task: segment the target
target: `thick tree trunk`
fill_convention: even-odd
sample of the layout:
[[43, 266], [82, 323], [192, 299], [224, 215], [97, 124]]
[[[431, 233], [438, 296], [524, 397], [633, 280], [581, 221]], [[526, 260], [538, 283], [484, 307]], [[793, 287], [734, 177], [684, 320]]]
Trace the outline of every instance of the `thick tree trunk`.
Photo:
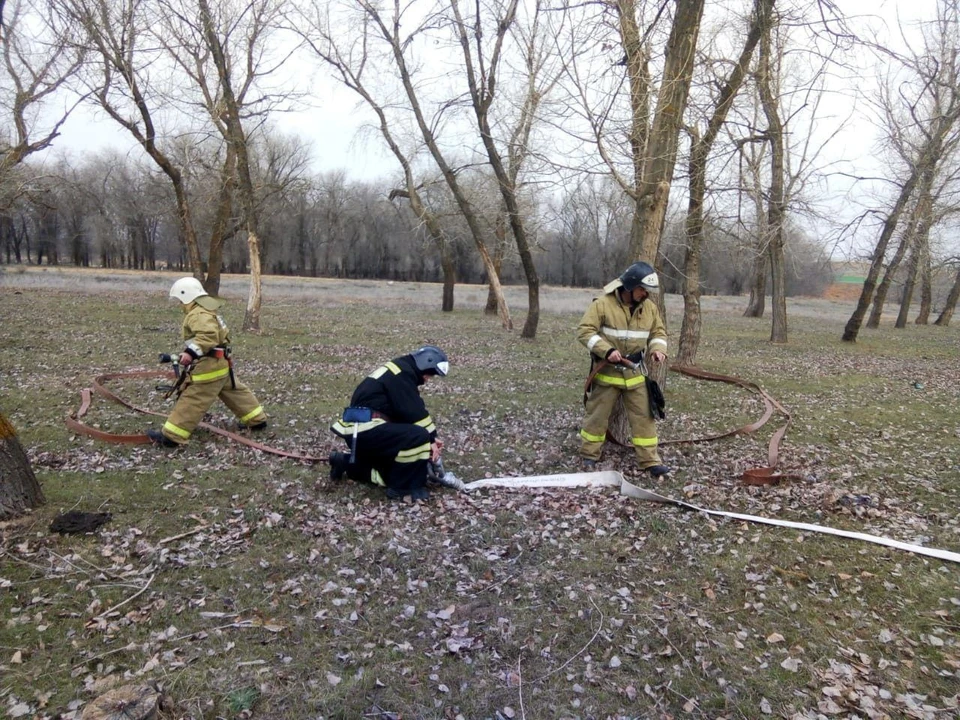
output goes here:
[[768, 26], [774, 0], [755, 0], [754, 12], [749, 31], [739, 58], [722, 89], [704, 135], [701, 139], [696, 131], [692, 130], [690, 159], [688, 164], [689, 186], [689, 197], [686, 221], [686, 249], [684, 267], [684, 310], [677, 356], [677, 364], [685, 366], [696, 364], [701, 331], [700, 278], [703, 232], [703, 204], [706, 191], [706, 170], [707, 160], [712, 147], [746, 75], [755, 48], [760, 39], [763, 29]]
[[693, 75], [697, 45], [705, 0], [678, 0], [675, 4], [674, 17], [666, 47], [663, 74], [649, 136], [649, 145], [645, 154], [643, 181], [639, 193], [644, 202], [642, 221], [642, 245], [632, 248], [633, 258], [645, 258], [652, 263], [658, 256], [669, 198], [669, 190], [673, 179], [680, 133]]
[[[492, 260], [498, 279], [501, 277], [502, 265], [506, 250], [506, 223], [504, 215], [501, 211], [496, 218], [494, 233], [496, 240], [494, 251], [492, 255]], [[490, 315], [496, 315], [498, 306], [498, 299], [494, 291], [494, 286], [488, 283], [488, 294], [486, 304], [484, 309], [484, 313]]]
[[924, 238], [924, 244], [922, 248], [920, 275], [920, 283], [921, 287], [920, 296], [920, 307], [914, 324], [921, 325], [928, 325], [932, 306], [932, 275], [931, 260], [929, 251], [928, 238]]
[[958, 267], [958, 271], [953, 284], [949, 292], [943, 308], [934, 325], [945, 327], [949, 326], [957, 304], [960, 299], [960, 267]]
[[226, 147], [225, 159], [221, 172], [221, 184], [216, 213], [211, 234], [204, 288], [210, 294], [215, 296], [219, 295], [223, 260], [223, 250], [226, 240], [234, 235], [234, 229], [230, 227], [234, 191], [236, 180], [236, 154], [232, 145], [228, 143]]
[[758, 240], [757, 254], [754, 261], [751, 277], [750, 293], [747, 307], [743, 313], [743, 317], [761, 318], [764, 314], [768, 257], [763, 238], [761, 236]]
[[22, 515], [26, 512], [39, 506], [45, 502], [44, 495], [11, 423], [0, 412], [0, 520], [4, 520]]
[[767, 124], [767, 135], [770, 148], [770, 183], [767, 216], [768, 245], [771, 271], [772, 320], [770, 340], [776, 343], [785, 343], [788, 339], [788, 334], [785, 291], [784, 226], [786, 210], [785, 181], [785, 154], [783, 124], [779, 114], [779, 102], [773, 86], [773, 51], [771, 39], [772, 29], [768, 23], [760, 42], [760, 53], [758, 73], [758, 88]]
[[916, 282], [917, 269], [916, 262], [911, 262], [909, 270], [909, 274], [904, 286], [897, 318], [895, 322], [894, 327], [898, 329], [902, 329], [906, 327], [908, 317]]
[[443, 273], [442, 312], [453, 312], [455, 304], [456, 266], [451, 254], [448, 245], [441, 252], [441, 265]]

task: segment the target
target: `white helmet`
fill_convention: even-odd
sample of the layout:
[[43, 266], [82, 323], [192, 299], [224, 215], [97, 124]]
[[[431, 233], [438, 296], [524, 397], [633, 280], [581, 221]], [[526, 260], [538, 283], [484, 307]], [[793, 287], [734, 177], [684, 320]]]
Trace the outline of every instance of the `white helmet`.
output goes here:
[[176, 281], [171, 288], [169, 295], [170, 298], [179, 300], [184, 305], [191, 303], [198, 297], [208, 295], [199, 280], [193, 277], [185, 277]]

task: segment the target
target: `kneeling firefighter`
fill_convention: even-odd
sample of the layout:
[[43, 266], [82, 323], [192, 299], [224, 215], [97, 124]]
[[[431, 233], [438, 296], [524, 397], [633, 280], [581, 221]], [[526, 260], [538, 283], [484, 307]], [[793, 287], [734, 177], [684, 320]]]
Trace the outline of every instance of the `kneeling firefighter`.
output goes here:
[[430, 497], [426, 485], [429, 462], [439, 460], [443, 444], [437, 438], [437, 429], [420, 395], [420, 390], [432, 377], [448, 375], [449, 363], [446, 354], [438, 347], [426, 345], [409, 354], [392, 360], [375, 370], [358, 385], [352, 395], [351, 405], [330, 429], [350, 446], [350, 453], [333, 452], [329, 457], [331, 478], [338, 481], [345, 475], [354, 480], [371, 483], [385, 487], [387, 496], [396, 499], [410, 495], [415, 501]]
[[240, 425], [253, 430], [261, 430], [267, 427], [267, 416], [253, 392], [234, 377], [229, 340], [229, 331], [218, 311], [223, 304], [222, 300], [210, 296], [195, 277], [186, 277], [175, 281], [168, 296], [180, 302], [184, 315], [182, 326], [183, 349], [179, 355], [179, 364], [183, 369], [182, 381], [178, 381], [179, 394], [176, 403], [161, 430], [149, 429], [147, 434], [153, 442], [166, 447], [173, 447], [185, 444], [213, 402], [219, 398], [236, 416]]
[[658, 362], [666, 361], [667, 335], [658, 307], [649, 296], [659, 291], [658, 275], [647, 262], [634, 262], [617, 279], [604, 286], [604, 295], [593, 300], [583, 316], [577, 329], [577, 339], [591, 352], [591, 373], [592, 383], [585, 401], [585, 412], [580, 433], [583, 464], [586, 469], [595, 468], [606, 438], [609, 420], [618, 399], [622, 398], [631, 428], [633, 444], [640, 468], [654, 477], [660, 477], [669, 473], [670, 468], [662, 464], [658, 451], [658, 440], [654, 412], [663, 410], [651, 403], [648, 392], [656, 392], [660, 401], [659, 389], [645, 378], [643, 358]]

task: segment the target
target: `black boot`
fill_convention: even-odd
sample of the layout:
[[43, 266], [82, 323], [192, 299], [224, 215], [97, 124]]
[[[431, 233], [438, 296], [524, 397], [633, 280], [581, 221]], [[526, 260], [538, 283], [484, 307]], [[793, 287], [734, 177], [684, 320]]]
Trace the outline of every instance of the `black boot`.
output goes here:
[[331, 452], [328, 459], [330, 467], [330, 479], [334, 481], [339, 481], [343, 479], [347, 470], [349, 459], [345, 453], [337, 452]]
[[645, 468], [644, 471], [650, 474], [654, 478], [659, 478], [669, 474], [671, 472], [671, 468], [667, 466], [663, 465], [655, 465], [650, 467]]
[[425, 486], [421, 486], [413, 489], [410, 494], [413, 501], [417, 501], [428, 500], [430, 497], [430, 492]]
[[152, 443], [164, 447], [172, 448], [178, 446], [178, 443], [166, 437], [161, 431], [153, 429], [147, 429], [146, 434], [150, 439]]

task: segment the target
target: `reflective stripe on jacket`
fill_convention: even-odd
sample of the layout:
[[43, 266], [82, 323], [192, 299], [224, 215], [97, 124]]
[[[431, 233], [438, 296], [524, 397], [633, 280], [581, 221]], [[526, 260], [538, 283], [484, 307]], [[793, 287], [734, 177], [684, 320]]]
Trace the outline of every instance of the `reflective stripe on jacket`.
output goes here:
[[[411, 424], [424, 428], [430, 435], [431, 442], [436, 439], [437, 429], [419, 393], [419, 386], [424, 383], [411, 355], [406, 355], [388, 362], [373, 371], [356, 388], [351, 399], [351, 406], [369, 408], [389, 418], [391, 422]], [[354, 423], [344, 422], [341, 417], [330, 429], [342, 436], [351, 436], [354, 431]], [[385, 421], [375, 417], [370, 422], [357, 424], [356, 432], [362, 432]]]
[[[616, 349], [625, 357], [641, 351], [645, 353], [656, 350], [667, 353], [667, 334], [658, 308], [655, 302], [648, 298], [631, 310], [629, 303], [622, 303], [618, 285], [600, 297], [593, 300], [583, 316], [577, 329], [577, 340], [591, 352], [593, 363], [599, 362], [606, 358], [611, 350]], [[644, 378], [640, 372], [618, 367], [606, 366], [595, 375], [594, 383], [631, 389], [643, 385]]]
[[215, 311], [203, 307], [196, 301], [184, 306], [185, 314], [181, 329], [185, 349], [197, 359], [191, 371], [191, 382], [198, 383], [211, 382], [227, 376], [229, 372], [229, 362], [224, 358], [215, 358], [207, 354], [217, 346], [226, 346], [229, 341], [229, 331], [221, 316]]

